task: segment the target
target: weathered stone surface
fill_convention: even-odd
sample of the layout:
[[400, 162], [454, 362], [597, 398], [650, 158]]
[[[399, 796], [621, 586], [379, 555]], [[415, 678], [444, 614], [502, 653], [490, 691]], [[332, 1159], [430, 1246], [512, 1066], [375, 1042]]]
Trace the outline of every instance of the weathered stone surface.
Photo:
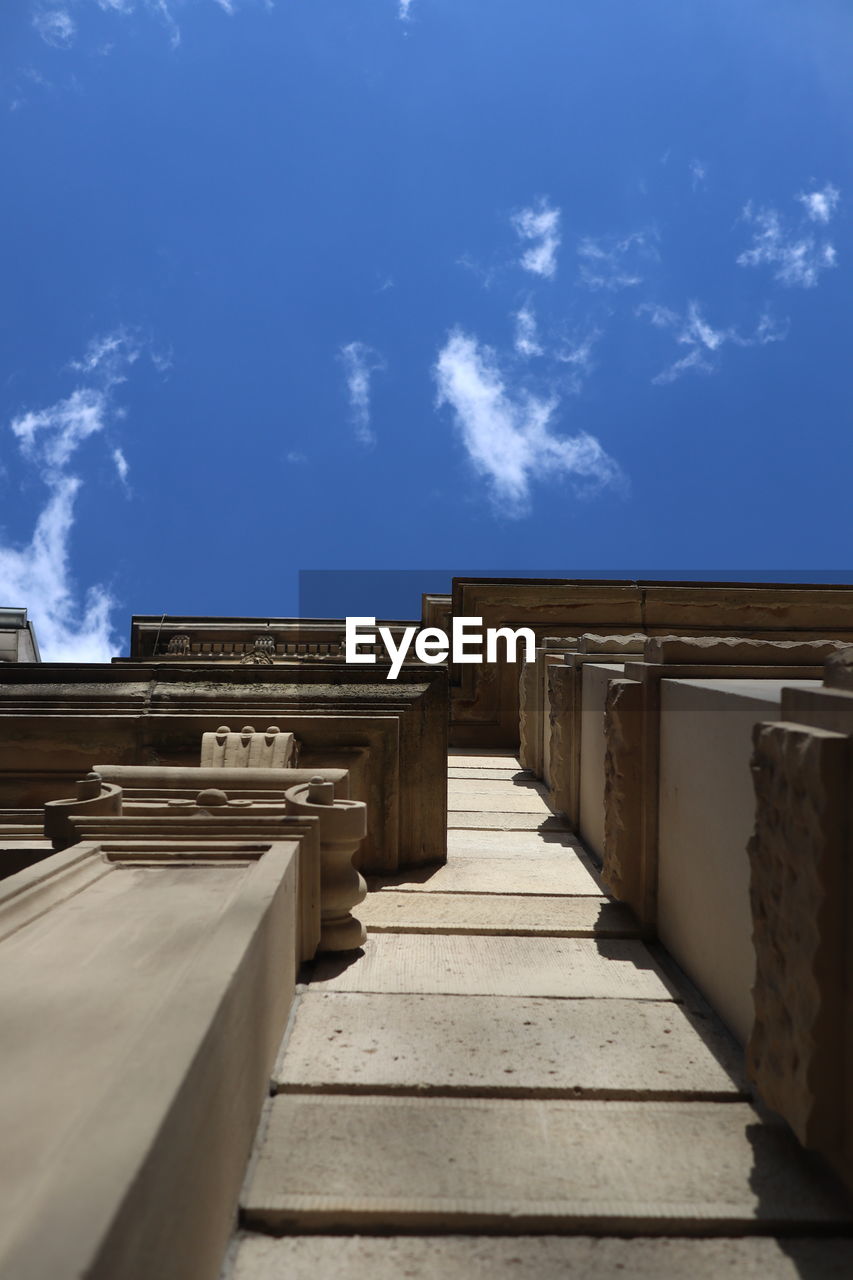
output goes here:
[[692, 1024], [683, 1008], [675, 1003], [635, 1000], [567, 1000], [503, 997], [314, 993], [311, 988], [300, 1004], [275, 1081], [281, 1089], [386, 1091], [392, 1089], [472, 1092], [520, 1096], [530, 1094], [608, 1098], [717, 1097], [729, 1100], [743, 1095], [744, 1085], [730, 1043], [700, 1020]]
[[547, 668], [546, 702], [548, 715], [546, 732], [549, 736], [549, 802], [557, 813], [570, 815], [576, 821], [574, 794], [574, 752], [577, 747], [576, 736], [576, 706], [579, 689], [578, 671], [564, 664], [556, 663]]
[[522, 664], [519, 679], [519, 759], [523, 768], [535, 770], [536, 762], [535, 734], [537, 722], [536, 711], [536, 703], [538, 664], [534, 661], [526, 661]]
[[642, 863], [641, 826], [642, 802], [642, 772], [641, 768], [643, 689], [637, 682], [620, 679], [611, 682], [608, 690], [605, 711], [605, 789], [604, 794], [605, 828], [602, 881], [618, 900], [628, 903], [635, 911], [644, 911], [646, 895]]
[[626, 998], [664, 1000], [671, 998], [670, 987], [644, 945], [636, 940], [608, 939], [378, 934], [369, 937], [363, 956], [344, 966], [337, 958], [319, 959], [311, 969], [311, 987], [319, 990], [462, 995], [527, 995], [572, 998]]
[[752, 665], [810, 665], [821, 666], [827, 658], [845, 647], [845, 641], [821, 640], [781, 640], [707, 635], [703, 636], [656, 636], [647, 638], [644, 648], [644, 660], [649, 663], [662, 664], [733, 664], [744, 663]]
[[765, 1124], [747, 1104], [447, 1099], [279, 1096], [271, 1104], [268, 1127], [243, 1198], [244, 1221], [271, 1230], [340, 1228], [478, 1230], [489, 1226], [516, 1232], [572, 1227], [647, 1234], [701, 1229], [718, 1233], [753, 1227], [850, 1225], [849, 1209], [836, 1186], [824, 1183], [800, 1157], [793, 1139], [784, 1127]]
[[845, 831], [849, 801], [850, 742], [845, 736], [782, 722], [755, 726], [753, 772], [757, 802], [755, 832], [749, 846], [754, 941], [756, 957], [755, 1022], [748, 1048], [749, 1069], [765, 1101], [784, 1116], [802, 1141], [838, 1161], [844, 1161], [846, 1097], [849, 1093], [845, 1055], [845, 1027], [849, 1014], [844, 1002], [846, 904]]
[[577, 646], [579, 652], [585, 654], [630, 654], [642, 652], [644, 644], [647, 638], [645, 633], [635, 632], [621, 635], [598, 635], [590, 633], [579, 636]]
[[844, 1280], [853, 1274], [853, 1241], [806, 1238], [774, 1239], [758, 1237], [738, 1239], [627, 1239], [572, 1236], [519, 1236], [512, 1238], [485, 1236], [424, 1236], [371, 1237], [309, 1236], [280, 1239], [245, 1233], [238, 1243], [231, 1280], [400, 1280], [405, 1276], [423, 1280], [601, 1280], [687, 1280]]
[[520, 855], [514, 858], [500, 857], [458, 858], [452, 866], [411, 871], [369, 882], [369, 888], [380, 891], [403, 888], [412, 892], [508, 894], [601, 895], [601, 886], [580, 860], [559, 853], [549, 857], [538, 855]]
[[638, 928], [630, 912], [620, 904], [591, 896], [565, 897], [459, 894], [416, 894], [386, 890], [380, 893], [371, 893], [359, 909], [359, 917], [370, 932], [464, 933], [471, 934], [578, 936], [637, 936]]
[[605, 712], [610, 682], [621, 675], [623, 665], [612, 663], [588, 663], [583, 666], [581, 696], [581, 733], [580, 740], [578, 829], [587, 846], [600, 859], [603, 855], [605, 832], [605, 756], [606, 750], [605, 727]]
[[844, 646], [834, 653], [827, 656], [825, 663], [825, 671], [824, 682], [828, 688], [853, 691], [853, 647]]

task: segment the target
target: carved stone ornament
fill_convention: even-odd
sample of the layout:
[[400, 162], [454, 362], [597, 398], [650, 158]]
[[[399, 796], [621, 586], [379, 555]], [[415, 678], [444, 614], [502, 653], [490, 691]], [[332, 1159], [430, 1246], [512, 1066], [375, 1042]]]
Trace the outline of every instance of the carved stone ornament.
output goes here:
[[352, 916], [351, 909], [363, 900], [367, 892], [366, 882], [351, 863], [366, 832], [366, 805], [362, 802], [334, 798], [334, 785], [318, 776], [303, 784], [287, 789], [286, 796], [288, 813], [304, 817], [315, 816], [320, 819], [320, 882], [321, 930], [319, 951], [336, 952], [357, 949], [366, 941], [366, 932], [361, 922]]
[[177, 656], [188, 656], [191, 651], [191, 645], [190, 636], [186, 634], [176, 634], [171, 636], [168, 642], [166, 651], [168, 655]]
[[244, 656], [241, 660], [241, 665], [273, 665], [275, 654], [275, 638], [271, 635], [262, 635], [254, 639], [252, 648]]

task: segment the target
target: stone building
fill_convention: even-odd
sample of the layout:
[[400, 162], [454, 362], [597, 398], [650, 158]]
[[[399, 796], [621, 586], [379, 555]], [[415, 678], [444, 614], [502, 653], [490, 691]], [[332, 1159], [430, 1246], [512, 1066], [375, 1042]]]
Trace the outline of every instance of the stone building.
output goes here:
[[853, 587], [456, 579], [448, 595], [423, 597], [420, 624], [448, 629], [454, 616], [534, 630], [537, 651], [526, 664], [405, 665], [393, 682], [384, 667], [345, 664], [342, 620], [135, 617], [129, 656], [106, 664], [43, 664], [23, 609], [0, 610], [0, 999], [5, 1051], [0, 1058], [0, 1277], [201, 1280], [440, 1277], [846, 1277], [853, 1273], [853, 1129], [848, 949], [851, 738], [853, 734]]

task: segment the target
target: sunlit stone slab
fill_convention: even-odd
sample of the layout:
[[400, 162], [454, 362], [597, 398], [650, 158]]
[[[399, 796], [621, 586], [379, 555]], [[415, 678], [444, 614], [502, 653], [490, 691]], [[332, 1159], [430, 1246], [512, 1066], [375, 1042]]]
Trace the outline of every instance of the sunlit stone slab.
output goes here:
[[387, 931], [393, 932], [543, 935], [562, 936], [638, 936], [638, 927], [631, 913], [622, 905], [592, 896], [565, 897], [461, 894], [417, 894], [387, 890], [381, 893], [371, 893], [358, 909], [359, 917], [370, 932]]
[[713, 1036], [700, 1018], [691, 1023], [683, 1007], [675, 1003], [637, 1000], [563, 1000], [503, 997], [323, 993], [310, 990], [302, 1000], [275, 1081], [280, 1088], [305, 1091], [344, 1090], [474, 1091], [517, 1096], [533, 1093], [568, 1096], [640, 1098], [689, 1096], [731, 1098], [744, 1095], [744, 1082], [736, 1077], [735, 1047], [721, 1035]]
[[457, 811], [448, 811], [447, 824], [449, 829], [474, 828], [504, 830], [559, 831], [567, 831], [566, 822], [561, 818], [549, 813], [547, 817], [540, 813], [518, 813], [483, 811]]
[[846, 1200], [833, 1182], [824, 1181], [783, 1126], [764, 1124], [746, 1103], [560, 1101], [283, 1095], [272, 1100], [265, 1137], [243, 1198], [244, 1221], [268, 1230], [438, 1228], [445, 1232], [498, 1228], [518, 1232], [559, 1228], [649, 1234], [740, 1231], [760, 1224], [765, 1230], [850, 1223]]
[[735, 1239], [629, 1239], [570, 1236], [518, 1236], [513, 1238], [485, 1236], [373, 1237], [308, 1236], [280, 1239], [259, 1235], [244, 1235], [238, 1246], [231, 1280], [320, 1280], [333, 1276], [338, 1280], [395, 1280], [414, 1275], [420, 1280], [614, 1280], [618, 1276], [630, 1280], [722, 1280], [801, 1280], [807, 1276], [826, 1280], [847, 1280], [853, 1273], [853, 1241], [842, 1239], [774, 1239], [758, 1237]]
[[458, 749], [448, 752], [448, 767], [463, 767], [471, 769], [477, 769], [492, 768], [505, 769], [509, 768], [520, 769], [520, 762], [516, 753], [509, 752], [503, 753], [484, 754], [474, 750], [470, 752]]
[[601, 895], [601, 887], [579, 859], [562, 852], [549, 857], [533, 854], [515, 858], [505, 857], [481, 858], [459, 857], [452, 864], [436, 868], [416, 869], [370, 882], [372, 888], [401, 888], [409, 891], [434, 892], [554, 895]]
[[580, 842], [571, 833], [563, 831], [500, 831], [465, 828], [448, 830], [447, 849], [449, 858], [474, 856], [499, 857], [537, 856], [550, 857], [561, 854], [568, 858], [584, 857]]
[[470, 782], [461, 780], [448, 782], [448, 808], [476, 812], [480, 811], [540, 813], [546, 817], [551, 812], [538, 788], [528, 785], [505, 782]]
[[489, 768], [473, 769], [469, 767], [456, 767], [450, 766], [448, 770], [448, 780], [453, 781], [461, 780], [470, 781], [495, 781], [508, 782], [532, 780], [532, 774], [513, 768], [505, 769]]
[[364, 952], [348, 962], [341, 956], [320, 957], [314, 966], [310, 979], [312, 988], [343, 991], [432, 993], [470, 995], [526, 995], [560, 997], [628, 998], [658, 1000], [670, 998], [670, 989], [644, 944], [635, 940], [607, 939], [433, 935], [380, 933], [369, 936]]

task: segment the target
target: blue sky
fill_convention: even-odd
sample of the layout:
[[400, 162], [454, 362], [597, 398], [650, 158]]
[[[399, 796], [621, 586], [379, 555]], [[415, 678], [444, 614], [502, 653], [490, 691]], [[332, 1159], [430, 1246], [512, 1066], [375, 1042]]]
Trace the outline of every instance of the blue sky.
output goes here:
[[527, 0], [9, 0], [0, 14], [0, 250], [4, 288], [0, 317], [0, 603], [30, 608], [47, 659], [101, 658], [126, 646], [131, 613], [286, 615], [298, 611], [298, 570], [457, 568], [579, 571], [598, 569], [849, 571], [851, 531], [850, 244], [853, 9], [843, 0]]

